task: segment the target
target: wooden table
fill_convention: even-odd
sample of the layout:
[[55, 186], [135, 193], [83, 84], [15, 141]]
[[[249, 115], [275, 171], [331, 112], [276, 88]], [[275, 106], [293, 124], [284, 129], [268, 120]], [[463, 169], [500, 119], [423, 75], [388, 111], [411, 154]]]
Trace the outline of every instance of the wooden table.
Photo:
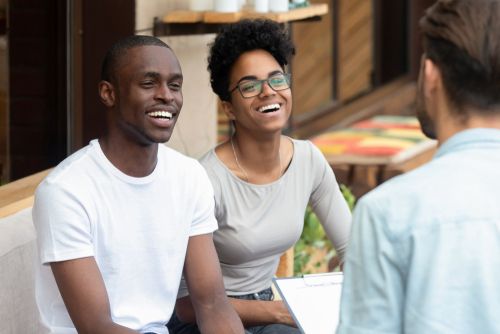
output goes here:
[[352, 188], [355, 195], [360, 196], [390, 178], [413, 169], [430, 160], [434, 154], [437, 145], [436, 141], [426, 138], [421, 131], [417, 119], [411, 116], [376, 116], [367, 120], [357, 122], [345, 129], [326, 132], [311, 139], [314, 144], [319, 147], [334, 170], [340, 182]]

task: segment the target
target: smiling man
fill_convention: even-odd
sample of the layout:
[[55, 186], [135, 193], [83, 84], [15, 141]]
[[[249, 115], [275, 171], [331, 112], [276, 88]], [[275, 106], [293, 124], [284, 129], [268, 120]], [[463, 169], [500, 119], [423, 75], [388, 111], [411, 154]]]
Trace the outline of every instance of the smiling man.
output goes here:
[[172, 312], [183, 268], [192, 296], [198, 323], [205, 333], [243, 333], [243, 328], [237, 315], [226, 300], [218, 259], [212, 242], [212, 233], [217, 227], [213, 212], [214, 206], [213, 191], [205, 172], [199, 163], [159, 144], [169, 140], [183, 103], [182, 90], [183, 77], [179, 63], [172, 50], [162, 41], [150, 36], [131, 36], [116, 43], [108, 52], [103, 63], [99, 92], [101, 100], [107, 108], [107, 133], [60, 163], [37, 189], [33, 217], [37, 232], [41, 264], [37, 274], [37, 300], [42, 320], [51, 333], [169, 333], [165, 326]]

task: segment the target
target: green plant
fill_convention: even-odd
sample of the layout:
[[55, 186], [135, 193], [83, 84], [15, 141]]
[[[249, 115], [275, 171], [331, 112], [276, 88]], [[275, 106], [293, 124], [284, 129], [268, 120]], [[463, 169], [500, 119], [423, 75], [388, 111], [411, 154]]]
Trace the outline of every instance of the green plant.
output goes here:
[[[312, 270], [317, 269], [328, 264], [329, 260], [336, 255], [335, 251], [327, 237], [319, 220], [309, 206], [305, 213], [303, 231], [300, 238], [294, 247], [294, 275], [299, 275], [311, 273]], [[356, 198], [348, 187], [342, 184], [341, 183], [340, 189], [350, 209], [353, 210]], [[314, 263], [310, 263], [313, 258], [313, 253], [317, 252], [322, 250], [326, 251], [326, 255], [318, 259], [314, 259]]]
[[340, 184], [340, 188], [341, 192], [349, 207], [351, 211], [354, 209], [356, 198], [353, 194], [349, 187], [343, 184]]

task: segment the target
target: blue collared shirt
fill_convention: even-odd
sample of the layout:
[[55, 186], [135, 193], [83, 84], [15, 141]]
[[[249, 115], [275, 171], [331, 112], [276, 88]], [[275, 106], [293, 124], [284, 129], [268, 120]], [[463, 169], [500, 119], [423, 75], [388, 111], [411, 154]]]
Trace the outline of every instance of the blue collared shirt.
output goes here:
[[470, 129], [454, 135], [441, 146], [431, 162], [413, 171], [388, 181], [362, 198], [355, 209], [350, 242], [347, 250], [338, 334], [375, 333], [430, 333], [477, 334], [500, 333], [500, 225], [500, 130], [488, 129]]

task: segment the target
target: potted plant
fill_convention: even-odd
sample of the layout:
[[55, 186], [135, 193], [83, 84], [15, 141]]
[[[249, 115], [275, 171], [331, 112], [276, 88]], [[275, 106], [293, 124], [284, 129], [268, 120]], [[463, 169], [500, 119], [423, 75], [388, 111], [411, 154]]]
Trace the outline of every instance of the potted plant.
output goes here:
[[[308, 207], [305, 214], [303, 231], [299, 240], [294, 247], [294, 275], [298, 275], [338, 270], [338, 264], [335, 260], [335, 251], [327, 237], [319, 220], [312, 210]], [[349, 188], [341, 183], [340, 189], [350, 209], [353, 210], [356, 199]]]

